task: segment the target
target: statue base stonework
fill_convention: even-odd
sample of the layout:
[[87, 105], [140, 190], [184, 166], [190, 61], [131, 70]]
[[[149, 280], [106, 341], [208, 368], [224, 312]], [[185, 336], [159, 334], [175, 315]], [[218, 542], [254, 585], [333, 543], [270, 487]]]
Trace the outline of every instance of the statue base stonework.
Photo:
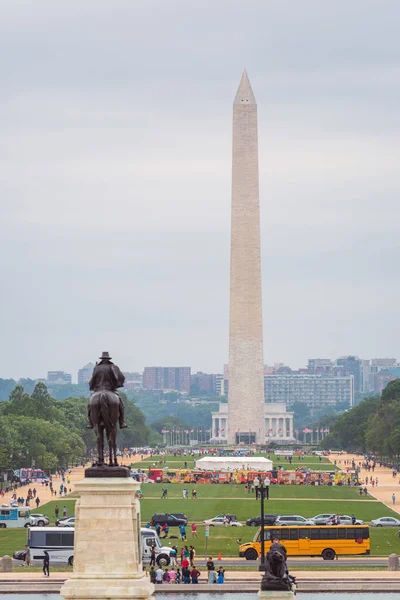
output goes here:
[[66, 581], [60, 593], [67, 600], [81, 600], [131, 599], [146, 600], [152, 596], [155, 587], [143, 573], [141, 552], [140, 503], [135, 494], [141, 485], [130, 478], [120, 477], [92, 477], [88, 476], [75, 485], [76, 489], [80, 496], [76, 503], [75, 516], [74, 549], [74, 569], [71, 578]]
[[294, 600], [295, 596], [293, 591], [277, 591], [260, 590], [257, 594], [260, 600]]

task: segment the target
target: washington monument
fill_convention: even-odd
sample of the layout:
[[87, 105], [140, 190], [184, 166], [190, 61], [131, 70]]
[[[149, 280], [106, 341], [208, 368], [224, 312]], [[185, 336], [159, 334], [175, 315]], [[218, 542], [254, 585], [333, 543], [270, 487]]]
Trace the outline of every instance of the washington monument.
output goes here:
[[244, 71], [233, 105], [232, 201], [231, 218], [230, 308], [229, 351], [229, 380], [228, 403], [229, 419], [228, 444], [249, 443], [265, 443], [263, 338], [262, 321], [262, 296], [261, 273], [258, 153], [257, 104], [246, 71]]

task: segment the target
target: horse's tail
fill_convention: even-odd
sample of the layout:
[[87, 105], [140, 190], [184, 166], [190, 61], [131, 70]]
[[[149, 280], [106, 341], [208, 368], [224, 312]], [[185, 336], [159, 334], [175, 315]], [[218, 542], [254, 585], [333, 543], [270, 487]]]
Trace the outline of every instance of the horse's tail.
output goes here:
[[112, 427], [112, 423], [110, 418], [109, 409], [109, 404], [107, 394], [103, 392], [102, 391], [100, 395], [99, 402], [100, 414], [106, 430], [110, 430]]

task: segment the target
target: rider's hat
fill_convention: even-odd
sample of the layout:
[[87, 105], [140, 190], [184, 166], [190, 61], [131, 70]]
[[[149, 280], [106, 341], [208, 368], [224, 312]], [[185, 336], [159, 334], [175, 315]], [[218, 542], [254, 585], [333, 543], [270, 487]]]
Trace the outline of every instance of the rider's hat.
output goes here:
[[100, 358], [100, 360], [111, 360], [112, 357], [109, 356], [109, 352], [104, 352], [103, 350], [102, 355]]

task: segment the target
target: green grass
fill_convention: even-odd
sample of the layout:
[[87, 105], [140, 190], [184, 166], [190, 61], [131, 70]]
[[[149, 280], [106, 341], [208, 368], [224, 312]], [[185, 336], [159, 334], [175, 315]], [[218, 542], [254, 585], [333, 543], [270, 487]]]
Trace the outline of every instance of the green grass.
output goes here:
[[[282, 457], [279, 459], [273, 455], [261, 455], [259, 456], [269, 457], [273, 462], [274, 469], [278, 466], [283, 466], [285, 470], [294, 470], [298, 468], [305, 468], [317, 471], [334, 471], [340, 469], [324, 457], [321, 463], [316, 456], [306, 456], [303, 460], [299, 461], [295, 458], [291, 464]], [[161, 468], [168, 467], [171, 469], [182, 469], [186, 468], [191, 469], [195, 468], [195, 461], [202, 457], [193, 457], [189, 456], [185, 457], [169, 455], [163, 457], [157, 457], [137, 463], [132, 463], [131, 467], [135, 469], [140, 469], [147, 470], [156, 464], [154, 468]], [[243, 465], [246, 461], [246, 457], [243, 457]], [[184, 466], [186, 461], [187, 467]], [[161, 464], [158, 463], [162, 460]]]
[[[244, 522], [247, 518], [260, 515], [260, 502], [255, 499], [254, 494], [245, 493], [243, 485], [227, 484], [212, 485], [168, 484], [144, 484], [142, 488], [144, 495], [141, 505], [142, 522], [148, 521], [155, 512], [184, 512], [188, 517], [190, 523], [195, 521], [199, 526], [198, 531], [199, 539], [193, 538], [189, 527], [187, 532], [189, 543], [193, 542], [199, 555], [205, 554], [206, 539], [201, 525], [204, 519], [224, 513], [234, 513], [240, 521]], [[369, 496], [360, 498], [358, 489], [345, 486], [294, 486], [284, 485], [270, 487], [270, 500], [265, 503], [265, 513], [288, 514], [298, 514], [308, 518], [321, 513], [330, 513], [353, 514], [367, 522], [374, 518], [387, 515], [398, 516], [394, 511]], [[256, 532], [255, 528], [245, 526], [238, 528], [211, 527], [207, 551], [215, 556], [220, 552], [225, 556], [237, 556], [238, 546], [235, 539], [240, 538], [244, 541], [251, 541]], [[375, 556], [386, 556], [393, 552], [400, 554], [400, 541], [396, 534], [396, 528], [371, 528], [371, 554]], [[9, 554], [24, 547], [27, 539], [26, 529], [0, 529], [0, 555]], [[48, 515], [53, 525], [55, 520], [54, 506], [58, 503], [60, 516], [65, 505], [69, 516], [74, 514], [75, 499], [70, 497], [68, 499], [54, 500], [40, 507], [40, 511]], [[182, 490], [185, 486], [189, 491], [195, 486], [198, 496], [196, 500], [182, 500]], [[161, 500], [161, 487], [167, 487], [169, 499]], [[177, 542], [177, 538], [169, 538], [162, 542], [168, 545]], [[169, 534], [177, 536], [177, 532], [172, 528]]]
[[[161, 497], [161, 489], [165, 487], [168, 491], [168, 501], [173, 498], [177, 498], [182, 499], [182, 491], [185, 487], [189, 490], [189, 496], [192, 489], [195, 488], [197, 492], [198, 500], [202, 500], [210, 498], [220, 498], [241, 499], [247, 503], [252, 501], [256, 502], [254, 493], [245, 493], [244, 485], [238, 484], [205, 484], [201, 485], [189, 484], [143, 484], [141, 487], [145, 499]], [[366, 500], [375, 501], [371, 496], [364, 496], [360, 497], [358, 488], [344, 486], [272, 485], [270, 488], [270, 498], [288, 498], [299, 499], [303, 498], [320, 500], [331, 499], [350, 500], [358, 502], [362, 502]]]
[[27, 529], [23, 528], [21, 529], [0, 529], [0, 556], [8, 555], [12, 556], [13, 552], [18, 550], [22, 550], [25, 546], [27, 542]]

